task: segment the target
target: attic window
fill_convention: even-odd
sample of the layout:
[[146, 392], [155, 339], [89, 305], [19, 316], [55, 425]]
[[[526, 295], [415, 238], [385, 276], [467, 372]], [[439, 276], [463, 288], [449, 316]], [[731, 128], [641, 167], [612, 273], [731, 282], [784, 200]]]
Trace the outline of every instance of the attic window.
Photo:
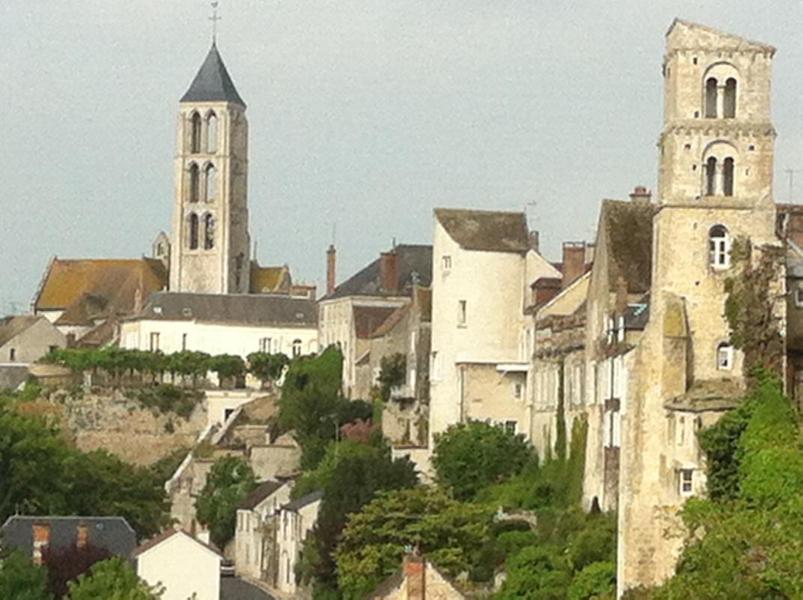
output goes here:
[[295, 315], [296, 319], [301, 320], [303, 320], [304, 316], [304, 314], [300, 312], [297, 312]]
[[161, 306], [153, 306], [153, 309], [152, 309], [155, 314], [157, 314], [161, 315], [163, 311]]
[[186, 317], [190, 317], [192, 316], [192, 312], [191, 308], [187, 307], [186, 307], [182, 309], [182, 315]]

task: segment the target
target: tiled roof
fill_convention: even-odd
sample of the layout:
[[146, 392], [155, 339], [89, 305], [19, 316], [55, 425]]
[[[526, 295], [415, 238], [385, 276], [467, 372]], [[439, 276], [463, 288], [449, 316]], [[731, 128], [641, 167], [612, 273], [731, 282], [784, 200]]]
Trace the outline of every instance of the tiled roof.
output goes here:
[[136, 318], [152, 320], [174, 320], [245, 324], [252, 325], [271, 325], [295, 327], [316, 327], [318, 316], [317, 306], [314, 300], [282, 295], [225, 294], [209, 294], [160, 292], [152, 295], [143, 310]]
[[74, 260], [54, 259], [50, 265], [34, 304], [36, 311], [64, 310], [60, 324], [88, 324], [92, 319], [115, 315], [128, 315], [134, 311], [136, 295], [139, 289], [143, 301], [152, 293], [167, 287], [167, 271], [160, 260], [143, 258], [139, 259], [78, 259]]
[[252, 509], [287, 483], [285, 482], [269, 480], [262, 483], [249, 494], [237, 507], [241, 509]]
[[284, 510], [295, 512], [306, 506], [318, 501], [323, 498], [323, 491], [316, 491], [301, 497], [281, 507]]
[[255, 294], [264, 293], [274, 293], [288, 290], [292, 283], [289, 269], [287, 266], [261, 267], [255, 263], [252, 263], [250, 274], [250, 292]]
[[18, 316], [11, 316], [0, 319], [0, 347], [4, 344], [32, 326], [39, 320], [45, 317], [26, 315], [20, 315]]
[[239, 95], [218, 51], [214, 41], [208, 54], [189, 88], [179, 102], [185, 103], [190, 102], [230, 102], [246, 108], [246, 104]]
[[400, 244], [395, 247], [398, 263], [399, 288], [397, 292], [387, 292], [382, 289], [380, 278], [380, 259], [378, 258], [351, 277], [336, 287], [332, 293], [325, 296], [324, 300], [355, 296], [410, 296], [413, 288], [413, 282], [425, 287], [430, 287], [432, 274], [432, 245], [418, 245]]
[[353, 312], [355, 327], [355, 333], [358, 338], [371, 338], [379, 328], [397, 311], [399, 307], [353, 306]]
[[10, 516], [1, 527], [3, 547], [17, 549], [30, 557], [33, 547], [33, 524], [48, 524], [50, 528], [50, 548], [64, 548], [75, 544], [79, 525], [84, 524], [88, 526], [88, 542], [93, 546], [104, 549], [114, 555], [127, 557], [136, 546], [136, 534], [125, 519], [121, 517], [76, 516], [72, 517], [28, 516]]
[[440, 208], [435, 210], [435, 216], [446, 231], [461, 247], [468, 250], [525, 253], [529, 248], [528, 234], [525, 214], [520, 212], [510, 212]]
[[600, 233], [605, 236], [609, 263], [608, 273], [609, 279], [609, 289], [615, 290], [620, 276], [626, 281], [628, 293], [645, 293], [650, 290], [651, 279], [652, 239], [653, 219], [656, 209], [654, 204], [613, 200], [603, 200], [600, 216]]

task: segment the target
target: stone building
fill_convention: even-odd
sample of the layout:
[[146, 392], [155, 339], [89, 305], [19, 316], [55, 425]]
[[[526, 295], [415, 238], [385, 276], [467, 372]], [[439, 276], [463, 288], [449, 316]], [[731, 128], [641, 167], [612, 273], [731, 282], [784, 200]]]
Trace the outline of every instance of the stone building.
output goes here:
[[664, 125], [659, 140], [659, 186], [652, 232], [652, 268], [649, 318], [632, 358], [626, 401], [619, 408], [621, 423], [618, 584], [621, 591], [639, 585], [654, 585], [671, 575], [683, 543], [683, 528], [676, 514], [686, 498], [705, 490], [704, 462], [695, 432], [710, 424], [735, 403], [743, 388], [742, 355], [729, 344], [729, 327], [724, 317], [724, 281], [731, 266], [730, 248], [733, 239], [744, 235], [757, 247], [779, 244], [775, 231], [776, 214], [772, 196], [773, 156], [775, 132], [770, 115], [770, 87], [773, 47], [676, 19], [667, 32], [664, 65]]
[[18, 315], [0, 319], [0, 364], [13, 363], [23, 365], [34, 362], [52, 350], [66, 345], [66, 336], [44, 317], [27, 315]]
[[404, 558], [401, 569], [383, 582], [371, 593], [366, 597], [372, 600], [459, 600], [469, 597], [460, 590], [456, 583], [439, 571], [437, 567], [423, 557], [413, 555], [409, 555]]
[[296, 567], [300, 559], [302, 545], [309, 532], [316, 524], [323, 494], [319, 491], [305, 495], [282, 506], [279, 510], [277, 536], [277, 550], [279, 558], [277, 577], [274, 586], [283, 593], [292, 594], [294, 598], [301, 596], [301, 587], [296, 579]]

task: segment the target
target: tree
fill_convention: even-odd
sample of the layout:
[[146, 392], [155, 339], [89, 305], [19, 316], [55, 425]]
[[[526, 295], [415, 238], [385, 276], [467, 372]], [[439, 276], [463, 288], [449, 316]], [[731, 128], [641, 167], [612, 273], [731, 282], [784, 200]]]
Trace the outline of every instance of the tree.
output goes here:
[[522, 550], [511, 558], [508, 562], [507, 577], [497, 597], [501, 600], [511, 600], [519, 598], [533, 600], [565, 600], [571, 580], [571, 575], [565, 562], [550, 549], [536, 546], [530, 546]]
[[255, 476], [250, 466], [243, 458], [235, 456], [227, 456], [217, 459], [211, 469], [205, 485], [195, 503], [198, 521], [209, 528], [211, 540], [221, 548], [233, 537], [236, 523], [236, 509], [238, 504], [256, 487]]
[[522, 436], [513, 434], [498, 426], [475, 421], [450, 426], [445, 433], [436, 435], [433, 462], [439, 483], [450, 488], [456, 498], [465, 500], [473, 497], [484, 487], [504, 480], [521, 471], [528, 462], [534, 459], [534, 453]]
[[68, 583], [87, 571], [96, 563], [110, 558], [111, 554], [105, 549], [88, 544], [86, 546], [80, 547], [73, 545], [55, 549], [47, 547], [42, 551], [42, 562], [46, 565], [48, 586], [49, 591], [57, 598], [62, 598], [68, 594]]
[[469, 570], [478, 563], [481, 549], [490, 538], [491, 510], [481, 505], [465, 503], [453, 499], [440, 489], [432, 487], [418, 487], [382, 493], [356, 513], [350, 516], [335, 554], [340, 589], [346, 597], [362, 597], [393, 572], [397, 571], [406, 552], [411, 548], [417, 549], [446, 573], [453, 576]]
[[223, 386], [225, 382], [233, 382], [242, 377], [245, 372], [245, 364], [242, 358], [236, 355], [222, 354], [210, 358], [208, 364], [209, 370], [217, 373], [220, 385]]
[[69, 584], [69, 600], [141, 600], [158, 600], [162, 594], [160, 589], [148, 585], [138, 578], [132, 567], [123, 559], [119, 557], [114, 557], [95, 564], [88, 573], [81, 575], [77, 580]]
[[289, 358], [285, 354], [281, 353], [272, 354], [264, 352], [255, 352], [247, 355], [248, 371], [262, 382], [263, 386], [269, 382], [273, 382], [280, 378], [284, 370], [290, 362]]
[[47, 590], [45, 569], [34, 565], [31, 560], [18, 551], [14, 551], [0, 561], [0, 598], [19, 600], [52, 600], [53, 597]]
[[390, 398], [390, 394], [392, 389], [403, 384], [406, 379], [406, 356], [400, 353], [396, 353], [388, 356], [383, 356], [380, 360], [380, 372], [378, 377], [378, 381], [380, 385], [380, 395], [383, 401], [387, 402]]

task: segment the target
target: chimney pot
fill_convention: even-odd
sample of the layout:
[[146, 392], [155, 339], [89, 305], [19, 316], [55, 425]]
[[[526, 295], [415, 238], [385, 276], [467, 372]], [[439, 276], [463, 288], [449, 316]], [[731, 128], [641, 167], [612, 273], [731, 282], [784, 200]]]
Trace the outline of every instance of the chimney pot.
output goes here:
[[326, 291], [327, 295], [332, 293], [336, 286], [336, 250], [334, 244], [331, 244], [327, 251], [327, 276]]
[[582, 276], [585, 271], [586, 246], [585, 242], [564, 242], [563, 247], [563, 267], [561, 288], [565, 288]]
[[88, 544], [89, 533], [89, 529], [86, 523], [80, 523], [77, 528], [76, 541], [76, 547], [80, 549], [85, 548]]
[[407, 594], [407, 600], [425, 600], [425, 592], [426, 584], [425, 580], [426, 574], [426, 565], [423, 557], [413, 555], [409, 555], [405, 557], [403, 564], [403, 572], [406, 580]]
[[649, 203], [651, 200], [651, 191], [644, 186], [638, 185], [634, 189], [630, 196], [632, 202], [640, 202]]

